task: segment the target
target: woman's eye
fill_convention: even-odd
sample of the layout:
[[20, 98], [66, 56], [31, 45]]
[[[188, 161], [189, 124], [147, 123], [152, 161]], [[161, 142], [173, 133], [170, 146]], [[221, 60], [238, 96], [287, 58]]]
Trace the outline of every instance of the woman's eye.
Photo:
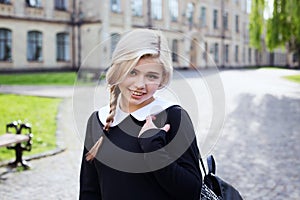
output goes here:
[[129, 72], [129, 75], [133, 76], [137, 75], [137, 72], [134, 70], [133, 70]]
[[159, 77], [157, 75], [153, 75], [149, 74], [148, 77], [149, 79], [154, 80], [158, 79]]

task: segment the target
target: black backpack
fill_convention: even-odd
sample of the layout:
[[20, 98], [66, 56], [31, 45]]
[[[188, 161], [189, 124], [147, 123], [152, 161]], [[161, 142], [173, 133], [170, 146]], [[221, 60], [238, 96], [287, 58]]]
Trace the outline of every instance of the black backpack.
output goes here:
[[208, 173], [206, 173], [206, 172], [202, 158], [199, 155], [199, 159], [201, 163], [201, 165], [205, 174], [204, 179], [201, 190], [201, 200], [242, 200], [242, 198], [239, 192], [231, 185], [223, 180], [215, 174], [216, 172], [216, 166], [214, 158], [211, 154], [210, 156], [207, 157]]

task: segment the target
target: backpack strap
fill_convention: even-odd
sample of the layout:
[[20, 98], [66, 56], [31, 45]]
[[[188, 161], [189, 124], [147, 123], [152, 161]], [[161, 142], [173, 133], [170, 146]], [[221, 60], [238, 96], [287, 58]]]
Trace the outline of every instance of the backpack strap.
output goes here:
[[216, 166], [215, 161], [213, 155], [209, 155], [207, 158], [208, 173], [206, 173], [206, 171], [203, 160], [201, 157], [201, 154], [199, 153], [198, 157], [200, 161], [201, 165], [202, 168], [205, 174], [205, 175], [210, 174], [216, 174]]
[[213, 155], [211, 155], [207, 157], [208, 172], [210, 174], [216, 174], [216, 166], [215, 161]]
[[206, 171], [203, 160], [202, 159], [200, 152], [199, 151], [198, 157], [200, 161], [204, 174], [207, 175]]

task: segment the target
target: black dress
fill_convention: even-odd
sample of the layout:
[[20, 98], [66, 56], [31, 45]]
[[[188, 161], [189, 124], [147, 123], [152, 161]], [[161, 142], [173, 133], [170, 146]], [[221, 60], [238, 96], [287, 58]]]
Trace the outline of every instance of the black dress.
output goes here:
[[[137, 136], [145, 121], [140, 121], [131, 115], [129, 115], [116, 126], [110, 128], [109, 132], [103, 131], [103, 123], [99, 120], [98, 111], [94, 112], [90, 117], [88, 121], [80, 175], [80, 200], [87, 200], [99, 199], [106, 200], [173, 200], [177, 199], [184, 200], [199, 200], [202, 180], [198, 159], [199, 152], [192, 123], [186, 111], [181, 106], [171, 106], [156, 115], [156, 119], [153, 123], [158, 127], [162, 127], [168, 122], [171, 127], [168, 132], [158, 129], [153, 129], [147, 130], [139, 139]], [[102, 133], [104, 137], [103, 143], [96, 157], [93, 161], [86, 161], [85, 155], [97, 140]]]

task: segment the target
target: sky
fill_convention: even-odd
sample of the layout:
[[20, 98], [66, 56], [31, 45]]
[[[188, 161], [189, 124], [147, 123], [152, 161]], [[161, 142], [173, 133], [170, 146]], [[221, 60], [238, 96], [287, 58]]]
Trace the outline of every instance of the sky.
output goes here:
[[[267, 1], [266, 9], [264, 13], [264, 18], [267, 19], [271, 17], [273, 9], [273, 6], [274, 0], [265, 0], [266, 3]], [[247, 12], [250, 13], [251, 9], [251, 1], [253, 0], [247, 0]]]
[[265, 0], [268, 2], [266, 8], [266, 9], [264, 13], [264, 18], [267, 19], [271, 17], [272, 15], [273, 10], [273, 6], [274, 0]]

